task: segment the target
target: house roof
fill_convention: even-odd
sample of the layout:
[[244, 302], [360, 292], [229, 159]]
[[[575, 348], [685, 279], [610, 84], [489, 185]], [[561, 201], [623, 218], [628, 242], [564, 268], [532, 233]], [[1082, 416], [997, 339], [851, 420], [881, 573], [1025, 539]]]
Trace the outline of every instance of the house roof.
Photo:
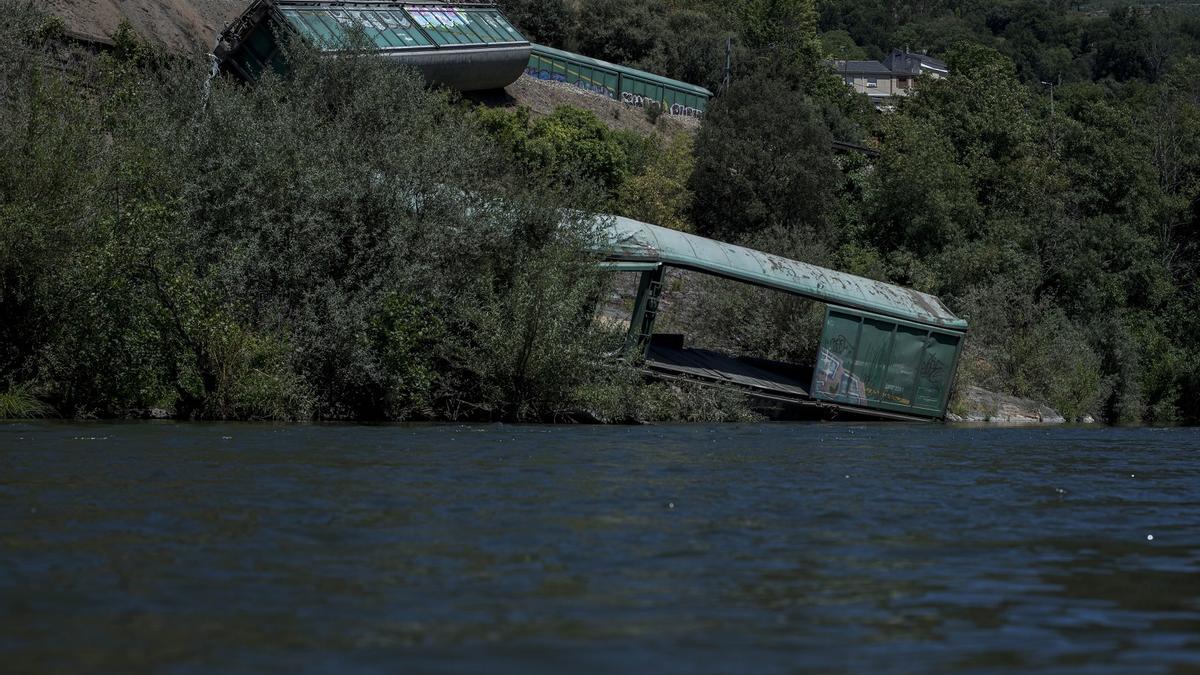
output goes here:
[[867, 75], [890, 76], [892, 73], [890, 69], [881, 62], [873, 60], [866, 61], [860, 60], [838, 60], [833, 62], [833, 66], [836, 72], [843, 75]]
[[886, 67], [897, 73], [919, 74], [923, 68], [943, 73], [950, 73], [947, 64], [942, 60], [923, 54], [907, 52], [899, 49], [894, 49], [885, 60]]

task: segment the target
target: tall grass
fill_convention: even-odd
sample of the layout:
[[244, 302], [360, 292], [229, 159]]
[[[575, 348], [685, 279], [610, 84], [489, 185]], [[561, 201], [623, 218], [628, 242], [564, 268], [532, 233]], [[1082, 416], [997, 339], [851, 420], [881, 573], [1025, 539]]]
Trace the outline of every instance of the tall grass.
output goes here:
[[0, 393], [0, 419], [25, 419], [45, 417], [53, 413], [52, 409], [33, 395], [25, 385], [18, 385]]

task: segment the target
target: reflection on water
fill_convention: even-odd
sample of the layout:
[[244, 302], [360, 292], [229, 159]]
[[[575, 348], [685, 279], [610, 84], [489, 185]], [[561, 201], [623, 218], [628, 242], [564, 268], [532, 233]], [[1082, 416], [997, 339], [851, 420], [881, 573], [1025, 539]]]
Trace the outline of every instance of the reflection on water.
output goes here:
[[959, 429], [925, 426], [776, 425], [621, 428], [474, 427], [389, 427], [46, 423], [0, 425], [0, 658], [8, 671], [255, 671], [292, 668], [307, 672], [651, 671], [658, 672], [930, 671], [1177, 672], [1200, 669], [1200, 432], [1193, 430], [1043, 429]]

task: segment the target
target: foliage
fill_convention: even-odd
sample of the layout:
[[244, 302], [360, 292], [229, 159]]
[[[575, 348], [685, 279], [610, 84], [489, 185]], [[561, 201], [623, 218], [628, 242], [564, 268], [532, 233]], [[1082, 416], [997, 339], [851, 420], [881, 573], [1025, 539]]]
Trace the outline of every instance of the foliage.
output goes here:
[[1119, 2], [1107, 12], [1079, 11], [1073, 3], [1020, 0], [963, 4], [943, 0], [907, 5], [900, 11], [885, 3], [865, 3], [852, 0], [826, 0], [820, 4], [820, 30], [826, 33], [844, 31], [870, 58], [881, 59], [894, 48], [906, 48], [917, 52], [943, 54], [956, 44], [966, 41], [996, 49], [1012, 62], [1021, 80], [1034, 84], [1041, 82], [1075, 82], [1100, 79], [1157, 81], [1182, 59], [1195, 54], [1200, 43], [1200, 23], [1187, 6], [1158, 5], [1148, 8]]
[[571, 43], [572, 47], [581, 53], [618, 64], [635, 64], [649, 57], [663, 38], [665, 26], [662, 19], [664, 14], [663, 0], [593, 0], [581, 5], [574, 37]]
[[846, 30], [836, 30], [823, 33], [819, 36], [824, 53], [831, 58], [839, 60], [865, 60], [867, 56], [866, 51], [856, 44], [852, 36]]
[[961, 380], [995, 390], [1005, 390], [1019, 396], [1047, 402], [1069, 420], [1098, 411], [1112, 385], [1102, 380], [1100, 357], [1093, 348], [1086, 331], [1070, 320], [1051, 298], [1045, 297], [1038, 301], [1005, 282], [977, 288], [963, 302], [975, 328], [963, 357]]
[[526, 107], [510, 111], [499, 109], [479, 109], [477, 114], [482, 125], [504, 146], [511, 152], [515, 160], [529, 172], [561, 185], [575, 185], [585, 182], [596, 184], [608, 193], [615, 191], [628, 176], [642, 168], [641, 164], [647, 156], [652, 141], [628, 132], [611, 130], [591, 112], [561, 105], [550, 115], [533, 119]]
[[689, 135], [681, 134], [666, 142], [664, 146], [655, 151], [644, 172], [630, 177], [618, 188], [615, 201], [618, 213], [631, 218], [683, 231], [690, 230], [690, 212], [694, 196], [688, 185], [694, 166], [693, 141]]
[[507, 17], [514, 25], [519, 26], [524, 35], [532, 41], [555, 48], [565, 48], [570, 37], [574, 19], [574, 9], [566, 0], [499, 0], [498, 4]]
[[653, 49], [641, 59], [628, 65], [705, 87], [715, 92], [720, 89], [725, 72], [727, 40], [732, 37], [730, 22], [724, 19], [724, 13], [715, 9], [697, 9], [695, 3], [680, 3], [680, 7], [675, 8], [666, 15], [663, 31], [659, 36]]
[[757, 233], [771, 227], [821, 229], [836, 186], [828, 180], [835, 174], [831, 151], [831, 136], [812, 101], [803, 93], [778, 80], [765, 75], [736, 81], [727, 94], [713, 103], [696, 140], [696, 169], [690, 184], [695, 196], [693, 215], [699, 232], [719, 237], [739, 237]]
[[740, 38], [750, 49], [768, 49], [780, 54], [784, 61], [814, 65], [822, 51], [817, 38], [817, 15], [815, 0], [736, 0], [733, 11], [739, 20]]
[[[112, 54], [93, 59], [72, 52], [56, 23], [9, 0], [0, 48], [0, 377], [4, 388], [21, 384], [63, 415], [120, 415], [155, 406], [183, 417], [437, 419], [729, 419], [745, 406], [711, 392], [665, 384], [646, 389], [634, 374], [604, 363], [602, 339], [582, 309], [601, 290], [587, 259], [592, 223], [562, 214], [607, 210], [934, 292], [973, 324], [959, 380], [1048, 401], [1069, 416], [1096, 414], [1112, 422], [1200, 423], [1200, 89], [1195, 85], [1200, 19], [1175, 6], [1084, 13], [1069, 3], [1022, 0], [967, 4], [936, 1], [902, 7], [840, 0], [505, 2], [512, 19], [535, 39], [720, 90], [694, 142], [612, 131], [591, 113], [565, 108], [536, 120], [528, 111], [478, 110], [469, 114], [407, 73], [358, 54], [330, 61], [291, 45], [289, 77], [269, 77], [252, 89], [217, 80], [205, 96], [205, 65], [165, 56], [122, 27]], [[799, 361], [811, 358], [820, 312], [785, 296], [715, 282], [698, 286], [694, 341], [732, 352]], [[819, 62], [827, 56], [882, 58], [895, 47], [932, 53], [950, 63], [950, 77], [924, 80], [891, 114], [879, 115]], [[832, 153], [832, 139], [877, 147], [878, 157]], [[733, 38], [731, 85], [724, 89], [726, 40]]]
[[[326, 60], [299, 44], [289, 45], [287, 80], [269, 75], [253, 88], [220, 79], [205, 86], [206, 64], [138, 55], [90, 61], [92, 69], [46, 69], [50, 48], [14, 35], [0, 42], [28, 46], [0, 65], [0, 80], [8, 93], [0, 112], [0, 303], [5, 344], [0, 351], [0, 382], [34, 382], [43, 400], [66, 415], [120, 416], [160, 406], [182, 417], [265, 419], [551, 418], [574, 404], [570, 396], [602, 370], [595, 332], [580, 315], [598, 282], [587, 252], [594, 233], [590, 220], [564, 218], [564, 206], [588, 206], [588, 195], [567, 190], [626, 172], [635, 146], [568, 112], [532, 127], [531, 155], [550, 158], [559, 169], [557, 186], [527, 185], [527, 173], [494, 149], [490, 136], [443, 95], [426, 90], [415, 74], [362, 55]], [[40, 22], [12, 23], [24, 31]]]
[[44, 417], [52, 413], [52, 409], [41, 401], [30, 391], [28, 386], [14, 386], [6, 391], [0, 392], [0, 419], [27, 419]]

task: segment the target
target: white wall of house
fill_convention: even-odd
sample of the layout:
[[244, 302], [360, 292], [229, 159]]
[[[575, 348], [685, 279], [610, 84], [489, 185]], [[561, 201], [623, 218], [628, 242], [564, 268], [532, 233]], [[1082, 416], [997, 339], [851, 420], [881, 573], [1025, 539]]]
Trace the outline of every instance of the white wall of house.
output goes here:
[[869, 96], [882, 96], [905, 95], [898, 87], [896, 77], [880, 75], [846, 74], [842, 77], [846, 83], [854, 88], [856, 92], [865, 94]]

